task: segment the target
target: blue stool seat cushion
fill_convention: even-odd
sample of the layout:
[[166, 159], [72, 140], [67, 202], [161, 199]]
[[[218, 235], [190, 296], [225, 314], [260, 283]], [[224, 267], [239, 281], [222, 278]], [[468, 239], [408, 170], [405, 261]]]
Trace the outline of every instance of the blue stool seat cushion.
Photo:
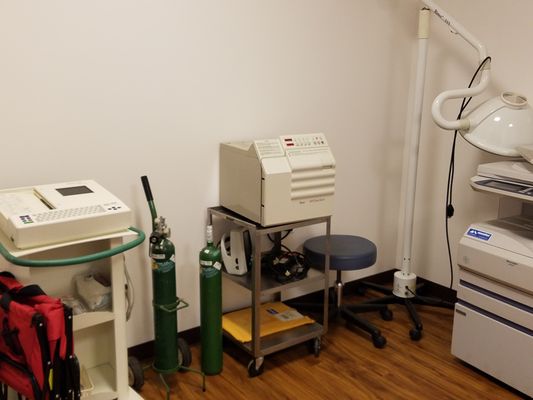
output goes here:
[[[366, 268], [371, 266], [376, 262], [377, 254], [377, 249], [374, 243], [367, 239], [362, 237], [351, 235], [330, 235], [330, 269], [339, 270], [357, 270]], [[311, 267], [316, 266], [323, 267], [325, 262], [325, 252], [326, 236], [322, 235], [306, 240], [303, 246], [303, 251], [310, 263]]]

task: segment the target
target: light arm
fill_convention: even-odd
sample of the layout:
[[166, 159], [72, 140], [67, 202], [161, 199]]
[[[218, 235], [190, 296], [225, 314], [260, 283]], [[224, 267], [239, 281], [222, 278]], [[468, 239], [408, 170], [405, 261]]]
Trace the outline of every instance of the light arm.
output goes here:
[[[470, 88], [458, 89], [446, 91], [438, 95], [433, 102], [432, 107], [432, 115], [435, 122], [439, 127], [448, 130], [457, 130], [468, 131], [470, 127], [470, 123], [468, 119], [452, 120], [447, 120], [442, 114], [443, 103], [451, 99], [472, 97], [479, 94], [485, 90], [488, 85], [490, 63], [486, 63], [482, 70], [479, 82], [476, 86]], [[452, 29], [452, 31], [458, 34], [478, 51], [480, 64], [484, 61], [487, 56], [487, 52], [485, 46], [459, 23], [444, 11], [431, 0], [422, 0], [425, 5], [437, 16]]]

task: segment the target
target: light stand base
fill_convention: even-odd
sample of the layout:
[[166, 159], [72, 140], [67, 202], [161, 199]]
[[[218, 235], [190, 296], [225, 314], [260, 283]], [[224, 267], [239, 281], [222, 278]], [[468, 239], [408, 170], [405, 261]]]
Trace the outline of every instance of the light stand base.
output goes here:
[[[370, 282], [362, 282], [362, 287], [372, 289], [387, 295], [380, 298], [368, 300], [358, 304], [397, 304], [404, 305], [408, 313], [413, 324], [413, 328], [409, 332], [410, 338], [414, 341], [420, 340], [422, 336], [423, 326], [422, 322], [415, 308], [415, 304], [454, 309], [455, 303], [434, 297], [422, 296], [417, 294], [417, 290], [421, 289], [425, 283], [416, 284], [416, 274], [410, 274], [402, 275], [402, 271], [397, 271], [394, 276], [394, 287], [393, 289]], [[407, 291], [410, 297], [405, 294]]]
[[393, 293], [394, 295], [401, 298], [412, 298], [416, 296], [416, 280], [417, 276], [413, 273], [406, 273], [402, 271], [398, 271], [394, 273]]

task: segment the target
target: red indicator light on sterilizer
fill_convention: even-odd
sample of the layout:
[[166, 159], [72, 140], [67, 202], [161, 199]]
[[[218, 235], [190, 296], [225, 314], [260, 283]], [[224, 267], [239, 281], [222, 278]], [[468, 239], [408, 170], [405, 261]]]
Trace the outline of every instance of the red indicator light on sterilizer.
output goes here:
[[285, 145], [290, 146], [294, 146], [294, 143], [288, 143]]

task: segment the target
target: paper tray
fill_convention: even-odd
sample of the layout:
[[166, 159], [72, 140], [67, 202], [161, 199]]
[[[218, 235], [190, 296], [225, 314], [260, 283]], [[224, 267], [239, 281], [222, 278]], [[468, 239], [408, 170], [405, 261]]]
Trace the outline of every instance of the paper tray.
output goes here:
[[[279, 332], [315, 322], [314, 320], [301, 314], [296, 310], [280, 302], [273, 303], [265, 303], [260, 306], [260, 337], [262, 337]], [[251, 307], [247, 308], [224, 314], [222, 318], [222, 323], [223, 329], [237, 340], [243, 343], [252, 341], [251, 332], [252, 323], [251, 318]]]

